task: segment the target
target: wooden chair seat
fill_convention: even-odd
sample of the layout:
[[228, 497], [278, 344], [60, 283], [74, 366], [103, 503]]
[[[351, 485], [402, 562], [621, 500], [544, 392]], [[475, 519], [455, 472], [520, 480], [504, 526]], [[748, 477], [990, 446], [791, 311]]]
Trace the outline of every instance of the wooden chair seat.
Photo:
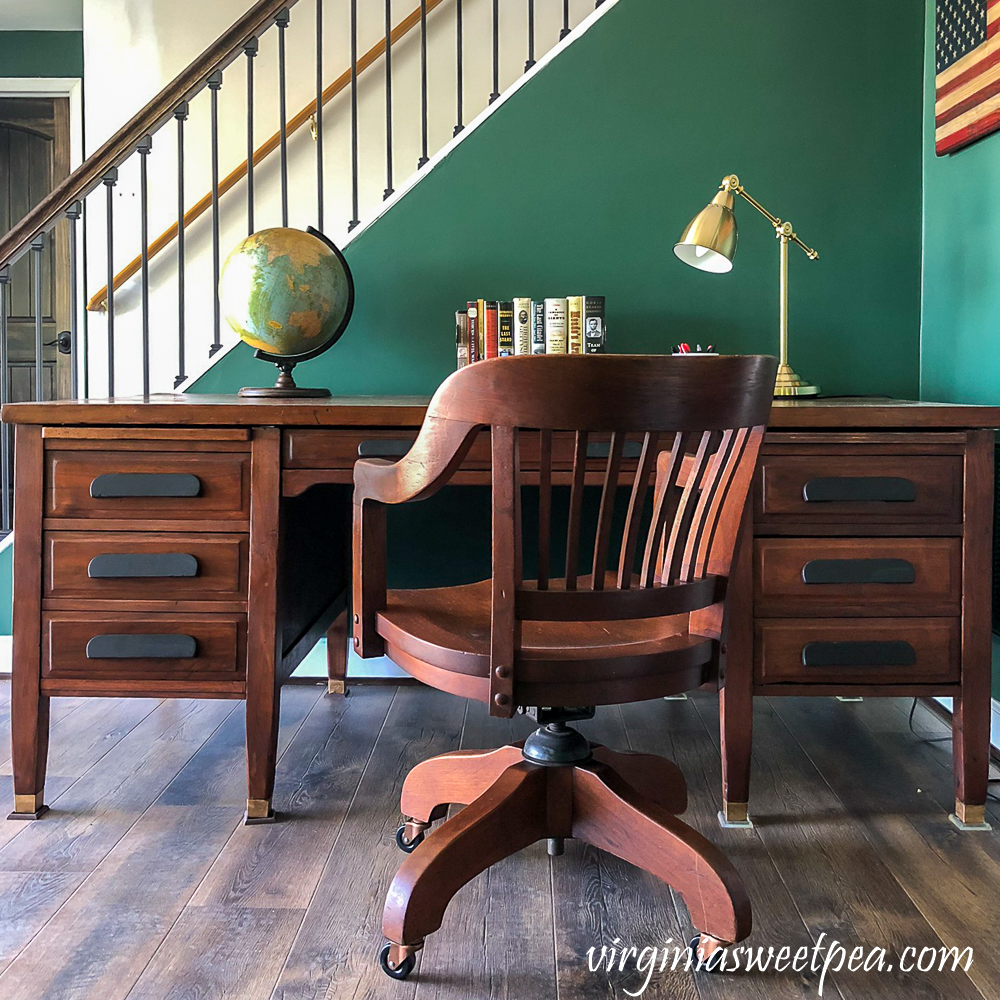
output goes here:
[[[517, 701], [522, 704], [618, 704], [626, 687], [633, 698], [639, 684], [648, 698], [689, 690], [700, 685], [714, 654], [711, 639], [688, 632], [688, 614], [618, 621], [559, 622], [524, 622], [521, 646], [514, 660]], [[377, 630], [385, 641], [389, 658], [419, 679], [459, 695], [489, 702], [492, 581], [487, 580], [463, 586], [432, 589], [388, 591], [385, 609], [377, 617]]]

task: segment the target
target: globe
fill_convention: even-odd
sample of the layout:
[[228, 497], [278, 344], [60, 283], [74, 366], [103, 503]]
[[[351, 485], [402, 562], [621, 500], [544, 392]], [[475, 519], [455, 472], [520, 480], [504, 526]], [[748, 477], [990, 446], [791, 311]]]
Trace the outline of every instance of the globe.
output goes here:
[[343, 332], [353, 307], [353, 285], [347, 264], [339, 250], [329, 241], [314, 233], [288, 228], [269, 228], [248, 236], [229, 255], [222, 270], [219, 289], [221, 310], [227, 322], [249, 346], [276, 359], [311, 355], [331, 345]]

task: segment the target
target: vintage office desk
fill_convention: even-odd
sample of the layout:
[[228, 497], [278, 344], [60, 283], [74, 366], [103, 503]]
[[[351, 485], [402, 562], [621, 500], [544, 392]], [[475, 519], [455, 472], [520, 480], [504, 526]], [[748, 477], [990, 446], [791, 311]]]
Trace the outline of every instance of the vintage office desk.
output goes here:
[[[12, 727], [16, 817], [37, 817], [42, 811], [51, 696], [241, 697], [247, 701], [248, 820], [270, 819], [280, 686], [319, 637], [329, 630], [331, 687], [342, 686], [346, 653], [345, 591], [350, 579], [349, 529], [351, 468], [358, 455], [399, 455], [421, 422], [426, 400], [393, 397], [297, 401], [241, 400], [235, 397], [166, 395], [139, 399], [10, 404], [2, 416], [16, 426]], [[967, 825], [983, 822], [989, 750], [993, 445], [1000, 409], [871, 400], [776, 401], [745, 529], [744, 551], [737, 570], [723, 694], [724, 814], [732, 822], [747, 817], [753, 694], [950, 696], [955, 698], [956, 817]], [[454, 478], [457, 484], [488, 482], [490, 449], [481, 437]], [[593, 471], [604, 468], [597, 444]]]

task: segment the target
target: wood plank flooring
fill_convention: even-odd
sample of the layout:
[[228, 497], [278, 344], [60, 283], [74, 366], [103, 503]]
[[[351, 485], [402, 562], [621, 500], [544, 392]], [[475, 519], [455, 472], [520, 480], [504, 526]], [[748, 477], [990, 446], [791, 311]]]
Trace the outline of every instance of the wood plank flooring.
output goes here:
[[[656, 1000], [787, 1000], [818, 996], [822, 969], [706, 974], [668, 966], [648, 976], [634, 961], [592, 973], [589, 950], [683, 946], [692, 932], [682, 900], [653, 878], [581, 843], [567, 842], [565, 856], [549, 859], [543, 843], [499, 864], [461, 891], [406, 982], [389, 981], [375, 964], [384, 894], [400, 856], [393, 843], [401, 780], [414, 763], [449, 749], [498, 746], [531, 731], [528, 720], [490, 720], [482, 706], [411, 685], [354, 687], [348, 698], [326, 697], [321, 686], [291, 686], [283, 692], [275, 806], [284, 820], [272, 826], [243, 827], [245, 766], [242, 704], [215, 701], [55, 700], [48, 795], [51, 813], [38, 823], [0, 821], [0, 999], [5, 1000], [314, 1000], [339, 997], [420, 1000], [587, 1000], [641, 995]], [[682, 766], [691, 791], [687, 820], [721, 846], [744, 875], [754, 906], [753, 946], [794, 951], [836, 938], [847, 950], [885, 948], [892, 972], [834, 967], [825, 977], [822, 996], [843, 999], [1000, 1000], [1000, 804], [990, 802], [991, 833], [960, 834], [947, 821], [952, 791], [950, 744], [924, 742], [907, 727], [908, 701], [885, 699], [846, 704], [828, 698], [756, 701], [751, 831], [718, 829], [719, 779], [717, 700], [700, 696], [605, 709], [580, 729], [609, 746], [668, 755]], [[970, 970], [901, 971], [902, 950], [944, 947], [975, 950]], [[0, 681], [0, 807], [10, 802], [9, 681]], [[928, 739], [948, 734], [940, 720], [920, 706], [914, 727]]]

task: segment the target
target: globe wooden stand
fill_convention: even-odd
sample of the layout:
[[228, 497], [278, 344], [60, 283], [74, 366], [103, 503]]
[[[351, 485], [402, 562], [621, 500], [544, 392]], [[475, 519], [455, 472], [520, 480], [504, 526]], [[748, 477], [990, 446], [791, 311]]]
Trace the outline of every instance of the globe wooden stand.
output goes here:
[[240, 389], [238, 396], [248, 398], [324, 398], [332, 396], [330, 390], [326, 388], [303, 388], [296, 385], [292, 374], [292, 370], [297, 362], [278, 362], [279, 375], [273, 387], [244, 387]]

